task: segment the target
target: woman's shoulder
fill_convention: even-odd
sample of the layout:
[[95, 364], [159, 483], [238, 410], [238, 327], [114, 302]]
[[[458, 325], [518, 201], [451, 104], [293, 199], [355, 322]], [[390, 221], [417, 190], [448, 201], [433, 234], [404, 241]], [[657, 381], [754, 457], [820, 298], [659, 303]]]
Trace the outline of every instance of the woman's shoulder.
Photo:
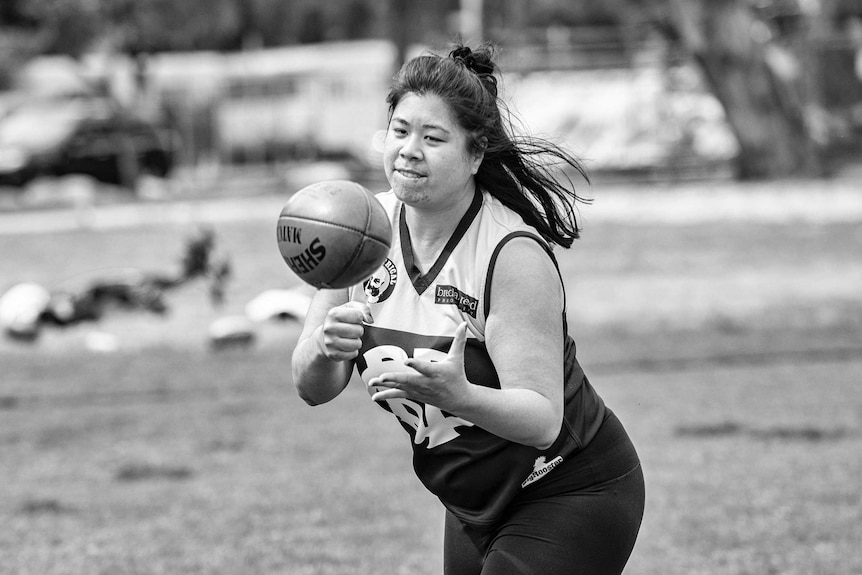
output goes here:
[[547, 246], [547, 242], [542, 238], [540, 233], [532, 226], [525, 222], [522, 216], [514, 210], [505, 205], [497, 198], [486, 191], [483, 191], [483, 208], [485, 215], [484, 217], [487, 222], [496, 229], [501, 239], [506, 238], [512, 235], [525, 235], [532, 236], [543, 246]]

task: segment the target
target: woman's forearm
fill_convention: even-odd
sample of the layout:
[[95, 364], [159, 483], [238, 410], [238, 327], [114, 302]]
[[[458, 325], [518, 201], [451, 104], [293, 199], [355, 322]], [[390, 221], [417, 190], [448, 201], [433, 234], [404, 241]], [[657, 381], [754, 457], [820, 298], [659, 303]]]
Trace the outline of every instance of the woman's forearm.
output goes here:
[[323, 352], [320, 332], [322, 328], [318, 327], [306, 337], [300, 339], [293, 352], [292, 365], [293, 382], [299, 396], [309, 405], [317, 405], [328, 402], [340, 394], [349, 382], [354, 365], [353, 361], [332, 361]]
[[528, 445], [541, 449], [549, 448], [558, 436], [562, 423], [562, 409], [556, 409], [549, 399], [536, 391], [528, 389], [494, 389], [472, 384], [470, 392], [454, 414], [494, 434], [514, 442]]

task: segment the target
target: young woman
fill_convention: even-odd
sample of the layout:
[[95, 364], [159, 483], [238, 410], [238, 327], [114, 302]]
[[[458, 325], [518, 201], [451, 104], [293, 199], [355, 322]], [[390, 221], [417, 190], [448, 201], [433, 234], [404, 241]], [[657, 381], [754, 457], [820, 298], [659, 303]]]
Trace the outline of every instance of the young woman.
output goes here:
[[447, 575], [621, 573], [634, 546], [644, 509], [644, 481], [637, 453], [620, 422], [605, 405], [580, 368], [566, 324], [566, 296], [552, 246], [569, 247], [579, 232], [573, 205], [579, 199], [570, 180], [552, 178], [549, 161], [563, 163], [583, 174], [577, 160], [550, 143], [514, 135], [501, 112], [491, 47], [472, 50], [461, 45], [447, 56], [424, 55], [407, 62], [396, 77], [388, 99], [390, 114], [384, 149], [385, 172], [392, 189], [377, 196], [390, 216], [394, 232], [392, 248], [384, 265], [364, 283], [345, 290], [321, 290], [315, 295], [293, 357], [293, 379], [299, 395], [311, 405], [330, 401], [343, 390], [356, 366], [374, 401], [395, 416], [412, 440], [414, 472], [446, 508], [444, 564]]

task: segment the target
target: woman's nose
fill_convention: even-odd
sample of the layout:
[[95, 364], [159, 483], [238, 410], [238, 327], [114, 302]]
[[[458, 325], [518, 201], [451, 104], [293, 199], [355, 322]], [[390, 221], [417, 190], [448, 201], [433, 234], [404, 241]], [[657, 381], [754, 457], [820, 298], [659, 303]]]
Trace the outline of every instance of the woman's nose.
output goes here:
[[419, 138], [411, 136], [405, 140], [399, 151], [399, 155], [408, 159], [416, 159], [421, 157], [421, 141]]

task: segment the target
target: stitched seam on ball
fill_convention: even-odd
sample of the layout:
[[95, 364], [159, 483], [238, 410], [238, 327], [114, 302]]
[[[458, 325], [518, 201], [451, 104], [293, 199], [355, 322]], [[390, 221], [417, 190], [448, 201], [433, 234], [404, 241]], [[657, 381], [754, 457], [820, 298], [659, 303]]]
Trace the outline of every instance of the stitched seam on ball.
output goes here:
[[369, 233], [371, 226], [371, 222], [373, 215], [373, 207], [371, 203], [371, 198], [369, 194], [363, 192], [363, 197], [366, 203], [366, 217], [365, 228], [363, 234], [367, 237]]
[[366, 201], [366, 210], [367, 216], [364, 233], [364, 236], [369, 239], [374, 240], [384, 245], [389, 245], [382, 238], [378, 237], [371, 231], [373, 219], [374, 206], [373, 202], [377, 201], [374, 197], [367, 193], [363, 195]]
[[291, 217], [295, 217], [301, 221], [305, 221], [324, 224], [334, 227], [362, 234], [366, 234], [364, 230], [341, 224], [322, 219], [318, 219], [306, 216], [288, 216]]
[[367, 234], [363, 233], [361, 238], [351, 255], [350, 260], [348, 265], [343, 268], [340, 274], [336, 277], [334, 281], [340, 280], [345, 274], [354, 262], [358, 259], [358, 255], [362, 252], [366, 242], [366, 239], [369, 239]]
[[[323, 224], [351, 232], [361, 234], [366, 238], [388, 247], [389, 243], [365, 230], [361, 230], [358, 228], [352, 228], [343, 224], [337, 224], [328, 220], [322, 220], [315, 218], [311, 218], [307, 216], [302, 216], [297, 218], [305, 222], [313, 222], [317, 224]], [[296, 216], [285, 216], [289, 218], [298, 217]]]
[[354, 228], [349, 226], [332, 222], [327, 220], [314, 218], [306, 216], [296, 217], [298, 216], [286, 216], [289, 217], [295, 217], [304, 221], [324, 224], [345, 230], [362, 234], [368, 238], [376, 241], [385, 245], [388, 244], [384, 240], [370, 233], [367, 229], [363, 230], [358, 228]]
[[368, 195], [363, 193], [363, 196], [366, 201], [366, 215], [367, 213], [365, 228], [361, 233], [362, 237], [356, 246], [350, 257], [350, 264], [342, 269], [341, 273], [336, 277], [335, 281], [340, 280], [345, 274], [352, 264], [357, 260], [359, 255], [362, 251], [369, 236], [368, 231], [370, 226], [371, 216], [371, 210], [372, 206], [370, 205]]

